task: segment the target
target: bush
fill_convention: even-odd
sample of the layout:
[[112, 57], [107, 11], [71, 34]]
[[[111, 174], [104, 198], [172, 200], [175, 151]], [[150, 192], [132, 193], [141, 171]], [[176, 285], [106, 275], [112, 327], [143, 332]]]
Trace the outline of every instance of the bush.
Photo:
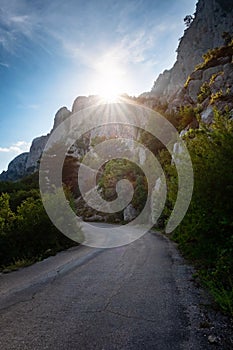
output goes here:
[[198, 95], [198, 99], [197, 97], [199, 103], [202, 103], [206, 98], [210, 97], [211, 93], [211, 91], [210, 86], [208, 82], [204, 82], [200, 89], [200, 91]]
[[[188, 211], [183, 221], [175, 231], [173, 237], [179, 244], [184, 254], [192, 260], [200, 270], [202, 279], [206, 283], [211, 286], [210, 290], [215, 297], [218, 295], [217, 301], [223, 310], [232, 313], [233, 305], [232, 284], [233, 266], [233, 237], [232, 232], [233, 224], [231, 199], [233, 196], [233, 121], [227, 113], [223, 115], [215, 110], [215, 114], [213, 124], [209, 126], [203, 124], [200, 129], [190, 131], [184, 137], [192, 159], [194, 174], [194, 190], [192, 200]], [[169, 178], [169, 186], [174, 189], [170, 196], [170, 200], [174, 205], [176, 198], [176, 190], [177, 182], [176, 173]]]
[[195, 67], [195, 71], [198, 70], [206, 69], [210, 67], [215, 66], [218, 61], [218, 59], [225, 57], [229, 57], [229, 62], [231, 58], [233, 53], [233, 40], [231, 40], [228, 44], [221, 47], [217, 47], [206, 52], [207, 53], [203, 55], [203, 62], [199, 64]]
[[103, 169], [103, 173], [99, 181], [99, 185], [102, 191], [104, 198], [109, 201], [116, 199], [116, 190], [115, 192], [117, 182], [122, 179], [128, 179], [134, 187], [134, 195], [132, 200], [132, 204], [136, 209], [140, 210], [144, 207], [147, 197], [147, 183], [144, 175], [142, 171], [138, 166], [131, 162], [127, 160], [123, 159], [116, 159], [108, 162]]
[[[2, 193], [0, 196], [0, 268], [10, 265], [15, 267], [29, 264], [48, 256], [48, 250], [52, 254], [76, 244], [60, 233], [52, 223], [46, 213], [41, 200], [38, 189], [33, 189], [25, 190], [25, 183], [18, 182], [17, 184], [9, 183], [10, 193]], [[68, 188], [65, 189], [68, 198], [72, 202], [72, 195], [68, 193]], [[2, 188], [7, 189], [7, 184], [1, 183]], [[23, 189], [15, 190], [15, 188], [20, 188], [21, 183]]]

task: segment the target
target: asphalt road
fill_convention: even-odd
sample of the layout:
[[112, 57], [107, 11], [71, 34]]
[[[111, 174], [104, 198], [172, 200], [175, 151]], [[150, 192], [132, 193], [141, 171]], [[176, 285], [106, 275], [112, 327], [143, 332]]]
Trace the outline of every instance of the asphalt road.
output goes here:
[[186, 265], [171, 242], [157, 233], [149, 233], [140, 239], [129, 245], [112, 249], [96, 249], [85, 247], [73, 248], [34, 265], [9, 274], [0, 274], [0, 307], [1, 311], [0, 326], [0, 350], [22, 349], [81, 350], [97, 349], [101, 350], [121, 349], [144, 350], [151, 349], [155, 350], [182, 349], [188, 350], [209, 349], [208, 342], [198, 330], [200, 319], [200, 312], [198, 304], [199, 292], [195, 289], [191, 280], [192, 273], [191, 268]]

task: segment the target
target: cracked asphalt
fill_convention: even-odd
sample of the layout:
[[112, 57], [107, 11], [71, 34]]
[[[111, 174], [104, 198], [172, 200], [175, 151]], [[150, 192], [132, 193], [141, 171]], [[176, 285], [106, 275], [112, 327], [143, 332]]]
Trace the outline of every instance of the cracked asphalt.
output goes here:
[[0, 350], [22, 349], [35, 350], [39, 349], [64, 350], [87, 350], [91, 349], [108, 350], [117, 349], [148, 350], [181, 350], [213, 349], [198, 327], [201, 320], [201, 312], [199, 308], [200, 292], [192, 285], [192, 269], [186, 265], [171, 242], [160, 234], [149, 233], [140, 239], [129, 245], [112, 249], [96, 249], [85, 247], [77, 247], [58, 254], [34, 265], [9, 274], [1, 274], [0, 303], [1, 314], [0, 323]]

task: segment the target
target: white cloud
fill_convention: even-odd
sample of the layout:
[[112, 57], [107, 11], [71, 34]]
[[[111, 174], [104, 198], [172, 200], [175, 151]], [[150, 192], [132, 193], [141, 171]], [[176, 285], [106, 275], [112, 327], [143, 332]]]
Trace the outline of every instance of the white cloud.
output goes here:
[[2, 0], [1, 4], [0, 15], [0, 43], [3, 48], [8, 52], [16, 54], [18, 49], [20, 45], [20, 38], [23, 37], [33, 40], [39, 39], [37, 33], [40, 33], [40, 27], [39, 18], [36, 14], [31, 11], [24, 1], [21, 1], [21, 4], [14, 1], [11, 3]]
[[0, 174], [2, 171], [6, 171], [10, 162], [17, 156], [22, 153], [29, 151], [30, 147], [30, 143], [29, 143], [25, 141], [19, 141], [14, 143], [9, 146], [4, 147], [0, 147]]
[[[131, 19], [137, 12], [144, 7], [143, 0], [137, 0], [126, 2], [123, 7], [119, 5], [116, 9], [120, 11], [118, 24], [113, 21], [113, 27], [109, 29], [117, 34], [111, 45], [109, 41], [101, 44], [101, 38], [97, 39], [93, 42], [93, 30], [96, 30], [96, 23], [99, 24], [98, 19], [94, 15], [94, 10], [89, 12], [89, 17], [86, 19], [90, 21], [89, 26], [82, 22], [82, 18], [71, 14], [70, 11], [66, 13], [66, 8], [62, 1], [58, 1], [56, 5], [50, 4], [39, 16], [39, 12], [25, 0], [21, 0], [20, 5], [16, 0], [12, 0], [13, 6], [9, 6], [7, 1], [2, 0], [4, 5], [0, 12], [0, 20], [8, 29], [0, 28], [0, 42], [5, 49], [12, 52], [16, 51], [19, 44], [18, 36], [20, 35], [34, 41], [44, 49], [50, 53], [50, 49], [48, 43], [50, 38], [56, 41], [61, 48], [60, 54], [68, 56], [72, 60], [82, 64], [87, 67], [95, 70], [95, 65], [96, 57], [100, 57], [106, 53], [106, 51], [115, 52], [120, 62], [124, 64], [132, 63], [135, 64], [146, 63], [149, 58], [147, 54], [149, 50], [155, 47], [161, 33], [173, 31], [173, 18], [166, 18], [166, 21], [159, 19], [145, 22], [145, 18], [140, 24]], [[60, 28], [61, 19], [64, 23], [64, 28]], [[69, 23], [70, 33], [65, 30]], [[55, 12], [53, 6], [60, 9], [60, 11]], [[78, 26], [82, 24], [84, 25], [81, 31]], [[85, 37], [82, 37], [82, 33], [85, 33]]]
[[13, 144], [8, 147], [0, 147], [0, 153], [10, 153], [16, 155], [25, 152], [29, 151], [30, 145], [30, 143], [23, 141], [19, 141]]
[[9, 64], [4, 62], [0, 62], [0, 66], [7, 68], [11, 67], [10, 66]]
[[10, 22], [16, 23], [27, 24], [29, 19], [29, 16], [25, 15], [23, 16], [13, 16], [9, 18]]

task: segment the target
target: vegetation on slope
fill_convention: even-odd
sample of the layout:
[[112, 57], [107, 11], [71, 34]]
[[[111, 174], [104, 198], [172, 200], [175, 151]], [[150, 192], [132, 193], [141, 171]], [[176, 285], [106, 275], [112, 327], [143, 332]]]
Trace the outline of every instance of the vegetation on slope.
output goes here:
[[196, 70], [200, 70], [208, 68], [222, 64], [221, 63], [224, 58], [228, 58], [230, 63], [231, 62], [231, 58], [233, 54], [233, 40], [230, 36], [229, 42], [226, 38], [225, 41], [225, 45], [221, 47], [217, 47], [213, 49], [210, 49], [207, 53], [203, 55], [204, 62], [203, 62], [196, 66]]
[[72, 246], [75, 244], [59, 232], [52, 224], [46, 213], [41, 200], [38, 185], [38, 173], [33, 175], [18, 182], [0, 182], [0, 270], [11, 270], [19, 267], [28, 265], [36, 261], [40, 260], [61, 250]]
[[[183, 221], [175, 231], [172, 238], [178, 243], [185, 256], [191, 259], [195, 264], [198, 269], [200, 278], [209, 288], [216, 301], [223, 310], [233, 315], [233, 229], [232, 204], [231, 199], [233, 195], [233, 121], [227, 112], [222, 115], [216, 110], [213, 123], [210, 126], [201, 124], [199, 129], [193, 130], [191, 128], [185, 136], [185, 140], [192, 159], [194, 174], [194, 190], [192, 200], [188, 211]], [[176, 198], [177, 181], [176, 174], [170, 165], [170, 177], [168, 177], [170, 192], [170, 207], [174, 205]]]

